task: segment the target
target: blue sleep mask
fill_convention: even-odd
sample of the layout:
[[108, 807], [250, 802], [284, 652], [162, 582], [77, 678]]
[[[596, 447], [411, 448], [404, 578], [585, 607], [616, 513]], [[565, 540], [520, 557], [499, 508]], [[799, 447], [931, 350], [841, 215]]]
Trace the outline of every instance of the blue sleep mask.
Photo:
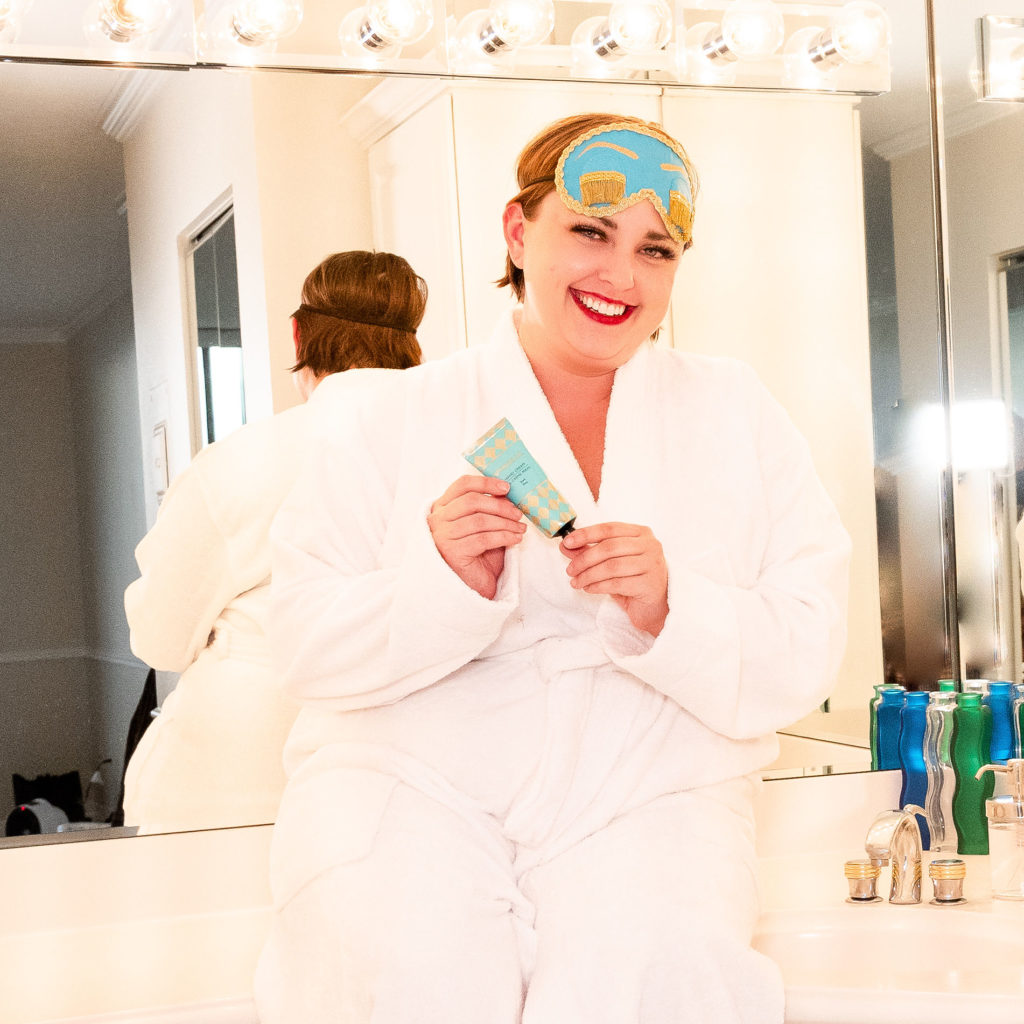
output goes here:
[[559, 158], [555, 176], [556, 189], [564, 204], [576, 212], [589, 216], [604, 217], [613, 215], [644, 200], [651, 201], [672, 237], [685, 245], [692, 240], [693, 194], [689, 160], [681, 146], [635, 124], [607, 123], [583, 134], [568, 145]]

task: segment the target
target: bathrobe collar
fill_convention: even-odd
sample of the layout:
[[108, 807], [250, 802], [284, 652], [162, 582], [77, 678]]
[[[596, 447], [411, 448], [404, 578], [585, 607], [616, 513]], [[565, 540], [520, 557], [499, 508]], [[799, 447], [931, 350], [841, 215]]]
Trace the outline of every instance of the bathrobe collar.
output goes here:
[[[645, 341], [627, 363], [616, 371], [607, 418], [601, 488], [598, 501], [594, 502], [582, 471], [554, 415], [520, 343], [513, 318], [512, 309], [500, 318], [490, 341], [494, 351], [492, 388], [502, 397], [503, 408], [498, 417], [507, 416], [550, 479], [577, 510], [579, 526], [614, 519], [637, 522], [649, 521], [654, 467], [647, 466], [654, 441], [650, 419], [653, 364], [658, 360], [654, 344]], [[645, 472], [637, 475], [638, 462]], [[637, 479], [643, 480], [638, 492]], [[631, 480], [628, 490], [624, 481]]]

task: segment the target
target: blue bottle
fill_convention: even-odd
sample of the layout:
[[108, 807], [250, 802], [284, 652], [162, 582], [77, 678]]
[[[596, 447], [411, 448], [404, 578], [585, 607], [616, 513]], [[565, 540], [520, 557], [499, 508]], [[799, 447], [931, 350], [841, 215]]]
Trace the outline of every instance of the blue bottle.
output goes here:
[[990, 681], [987, 694], [982, 698], [982, 703], [990, 709], [992, 724], [990, 759], [992, 763], [1005, 764], [1007, 760], [1015, 756], [1015, 733], [1013, 721], [1013, 683], [1002, 681]]
[[897, 684], [887, 683], [873, 684], [874, 693], [869, 703], [869, 743], [871, 755], [871, 770], [879, 770], [878, 719], [878, 708], [881, 702], [881, 692], [886, 689], [896, 689], [902, 692], [904, 688]]
[[907, 695], [902, 688], [894, 689], [885, 688], [881, 692], [881, 700], [877, 709], [878, 770], [898, 769], [900, 766], [899, 751], [900, 715]]
[[1024, 758], [1024, 729], [1022, 729], [1022, 717], [1024, 717], [1024, 684], [1015, 684], [1012, 691], [1014, 695], [1013, 706], [1013, 723], [1015, 739], [1015, 758]]
[[[898, 755], [902, 778], [899, 806], [903, 808], [908, 804], [916, 804], [924, 809], [927, 799], [928, 780], [924, 752], [924, 744], [929, 698], [928, 691], [907, 692], [900, 716], [900, 730], [898, 740]], [[925, 817], [919, 813], [916, 817], [920, 828], [923, 849], [930, 849], [929, 825]]]

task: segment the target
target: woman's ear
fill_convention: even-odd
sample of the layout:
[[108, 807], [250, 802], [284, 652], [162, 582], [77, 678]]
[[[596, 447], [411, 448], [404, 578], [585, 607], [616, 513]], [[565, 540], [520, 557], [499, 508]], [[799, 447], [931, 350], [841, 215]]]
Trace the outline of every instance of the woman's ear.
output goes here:
[[296, 319], [293, 317], [291, 322], [292, 326], [292, 333], [295, 350], [296, 358], [299, 356], [300, 336], [299, 325]]
[[503, 213], [503, 231], [511, 261], [517, 268], [522, 269], [523, 264], [524, 232], [526, 218], [521, 204], [516, 202], [507, 204]]

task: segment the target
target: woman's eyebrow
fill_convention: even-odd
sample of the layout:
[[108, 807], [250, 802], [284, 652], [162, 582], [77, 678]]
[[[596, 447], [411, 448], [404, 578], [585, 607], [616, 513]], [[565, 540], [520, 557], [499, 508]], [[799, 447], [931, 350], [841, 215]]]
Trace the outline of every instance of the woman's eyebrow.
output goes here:
[[[670, 234], [652, 229], [645, 233], [644, 239], [651, 241], [664, 241], [675, 242], [675, 240]], [[613, 217], [598, 216], [595, 219], [605, 226], [612, 230], [617, 230], [618, 226]]]

